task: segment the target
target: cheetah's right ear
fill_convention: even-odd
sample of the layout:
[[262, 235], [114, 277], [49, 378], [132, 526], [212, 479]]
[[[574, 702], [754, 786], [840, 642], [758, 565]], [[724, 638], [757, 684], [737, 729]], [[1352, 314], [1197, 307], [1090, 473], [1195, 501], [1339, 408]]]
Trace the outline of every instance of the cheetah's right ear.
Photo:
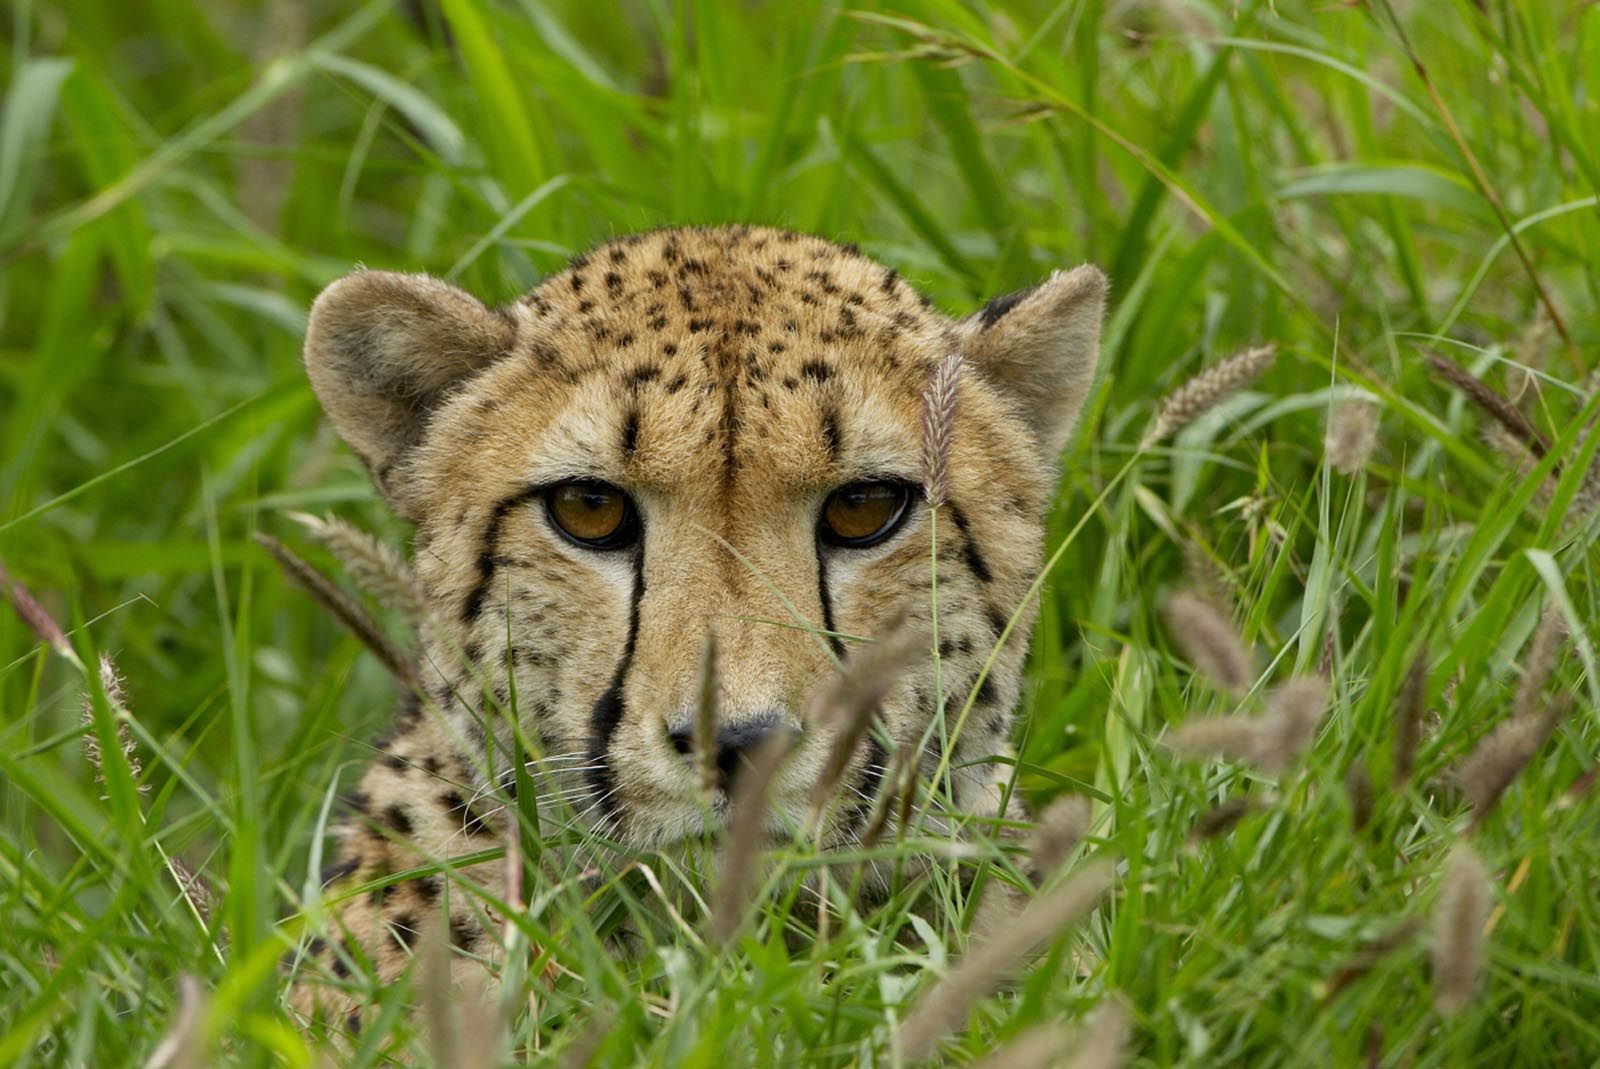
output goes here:
[[512, 318], [498, 314], [461, 290], [428, 276], [361, 270], [331, 283], [318, 297], [310, 312], [304, 356], [312, 388], [340, 434], [367, 465], [377, 486], [401, 516], [414, 521], [420, 504], [408, 493], [412, 481], [403, 477], [404, 464], [423, 436], [429, 416], [454, 386], [510, 350], [516, 337]]
[[1057, 273], [1033, 289], [990, 301], [983, 309], [961, 321], [964, 355], [978, 371], [1005, 391], [1035, 432], [1047, 462], [1054, 465], [1073, 428], [1095, 377], [1107, 286], [1105, 274], [1090, 264]]

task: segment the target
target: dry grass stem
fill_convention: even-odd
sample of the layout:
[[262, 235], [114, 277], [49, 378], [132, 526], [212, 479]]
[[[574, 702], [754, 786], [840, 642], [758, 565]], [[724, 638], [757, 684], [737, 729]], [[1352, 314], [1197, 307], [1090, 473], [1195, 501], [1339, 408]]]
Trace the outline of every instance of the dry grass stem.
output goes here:
[[210, 1000], [198, 980], [186, 974], [179, 978], [179, 1007], [172, 1026], [145, 1063], [145, 1069], [206, 1069], [209, 1065], [205, 1021]]
[[421, 623], [428, 614], [427, 601], [414, 571], [402, 555], [370, 533], [334, 516], [322, 518], [292, 511], [289, 516], [298, 522], [342, 564], [352, 580], [363, 592], [386, 608], [403, 613], [412, 623]]
[[453, 980], [452, 958], [447, 935], [447, 924], [440, 917], [426, 925], [418, 955], [420, 968], [418, 982], [422, 1019], [434, 1065], [462, 1069], [494, 1069], [498, 1064], [498, 1050], [504, 1030], [499, 1015], [491, 1005], [481, 983], [457, 990]]
[[396, 679], [410, 688], [415, 688], [417, 681], [410, 659], [388, 636], [365, 609], [341, 590], [333, 581], [278, 540], [261, 532], [255, 532], [256, 541], [275, 559], [287, 576], [303, 589], [372, 652]]
[[1519, 717], [1532, 716], [1539, 705], [1542, 694], [1558, 666], [1568, 638], [1568, 628], [1565, 618], [1553, 603], [1544, 610], [1530, 644], [1514, 699], [1513, 715]]
[[731, 817], [722, 858], [722, 868], [712, 905], [711, 927], [714, 939], [719, 942], [729, 941], [742, 927], [747, 903], [754, 888], [760, 854], [767, 840], [766, 824], [771, 787], [792, 747], [792, 740], [787, 732], [778, 732], [757, 746], [748, 766], [736, 777]]
[[1434, 353], [1427, 353], [1424, 358], [1430, 370], [1439, 378], [1462, 394], [1470, 401], [1494, 419], [1519, 440], [1536, 456], [1542, 458], [1548, 451], [1550, 445], [1544, 437], [1511, 402], [1453, 361]]
[[1091, 816], [1089, 800], [1081, 795], [1068, 795], [1056, 799], [1048, 805], [1040, 815], [1031, 833], [1028, 848], [1035, 872], [1042, 878], [1056, 871], [1088, 833]]
[[811, 697], [807, 722], [829, 728], [833, 739], [823, 766], [813, 786], [810, 798], [810, 826], [815, 829], [884, 700], [910, 669], [928, 655], [928, 634], [922, 627], [901, 622], [891, 627], [886, 635], [858, 652]]
[[1346, 400], [1335, 406], [1330, 415], [1325, 441], [1325, 453], [1328, 463], [1341, 474], [1352, 476], [1365, 468], [1376, 446], [1378, 421], [1376, 405], [1364, 400]]
[[1143, 450], [1175, 434], [1226, 398], [1249, 385], [1271, 365], [1275, 358], [1275, 350], [1271, 345], [1249, 349], [1200, 372], [1166, 397], [1155, 419], [1138, 446]]
[[1396, 698], [1396, 733], [1394, 747], [1394, 783], [1404, 782], [1411, 776], [1421, 738], [1426, 706], [1428, 675], [1428, 649], [1425, 642], [1409, 664]]
[[1163, 617], [1170, 635], [1188, 660], [1217, 687], [1237, 697], [1247, 692], [1256, 678], [1253, 658], [1233, 625], [1220, 610], [1204, 598], [1190, 592], [1179, 592], [1170, 596], [1163, 606]]
[[1084, 918], [1110, 889], [1113, 867], [1109, 861], [1100, 860], [1086, 865], [1059, 886], [1038, 896], [1014, 921], [971, 950], [953, 969], [918, 1001], [899, 1029], [897, 1046], [903, 1058], [911, 1063], [929, 1056], [943, 1037], [961, 1026], [978, 1000], [986, 996], [1033, 948]]
[[717, 762], [718, 674], [718, 649], [714, 633], [708, 632], [703, 646], [698, 679], [696, 713], [693, 731], [693, 744], [700, 788], [704, 796], [711, 797], [717, 789], [720, 776]]
[[958, 402], [959, 384], [964, 364], [960, 353], [951, 353], [936, 364], [923, 397], [922, 424], [922, 472], [925, 496], [931, 505], [938, 506], [948, 500], [950, 461]]
[[1475, 995], [1481, 983], [1484, 964], [1485, 927], [1492, 904], [1492, 887], [1488, 871], [1479, 857], [1468, 845], [1460, 844], [1453, 850], [1442, 879], [1432, 918], [1432, 959], [1435, 1008], [1447, 1017], [1464, 1008]]

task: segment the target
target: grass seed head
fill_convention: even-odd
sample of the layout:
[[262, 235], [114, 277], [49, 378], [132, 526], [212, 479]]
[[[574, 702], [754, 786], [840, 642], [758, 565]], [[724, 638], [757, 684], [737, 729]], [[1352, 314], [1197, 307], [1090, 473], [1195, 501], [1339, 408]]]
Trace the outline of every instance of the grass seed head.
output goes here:
[[54, 651], [70, 661], [76, 662], [76, 655], [64, 632], [54, 619], [33, 596], [29, 590], [18, 581], [0, 563], [0, 583], [17, 616], [44, 642]]
[[1250, 349], [1229, 358], [1198, 373], [1165, 398], [1157, 415], [1140, 444], [1140, 449], [1146, 449], [1172, 436], [1229, 396], [1248, 386], [1272, 364], [1275, 358], [1275, 349], [1270, 345]]
[[179, 979], [179, 1006], [173, 1024], [145, 1063], [145, 1069], [207, 1069], [209, 1063], [205, 1021], [209, 1004], [209, 997], [197, 978], [184, 973]]
[[952, 353], [936, 363], [923, 397], [922, 424], [922, 472], [925, 497], [931, 505], [938, 506], [948, 500], [950, 460], [954, 434], [960, 382], [964, 364], [960, 353]]
[[1318, 676], [1307, 676], [1289, 680], [1268, 695], [1266, 713], [1262, 719], [1266, 722], [1256, 763], [1270, 771], [1280, 771], [1287, 767], [1312, 744], [1321, 725], [1327, 702], [1327, 682]]
[[1349, 767], [1344, 782], [1351, 813], [1351, 828], [1353, 832], [1360, 832], [1370, 823], [1373, 813], [1375, 798], [1374, 786], [1367, 765], [1363, 760], [1357, 759]]
[[703, 647], [698, 679], [696, 714], [693, 731], [693, 744], [701, 792], [708, 797], [716, 790], [719, 778], [716, 737], [717, 731], [719, 675], [718, 649], [714, 632], [708, 632]]
[[1252, 799], [1238, 795], [1219, 804], [1197, 818], [1189, 833], [1190, 842], [1198, 842], [1217, 838], [1228, 833], [1247, 815], [1257, 807]]
[[793, 745], [790, 733], [780, 731], [768, 736], [751, 754], [748, 765], [735, 779], [732, 813], [722, 857], [722, 869], [712, 905], [711, 925], [713, 937], [719, 942], [726, 942], [738, 932], [743, 922], [746, 906], [754, 887], [760, 855], [767, 839], [766, 826], [770, 789]]
[[1543, 612], [1528, 650], [1514, 700], [1513, 711], [1515, 716], [1523, 717], [1533, 715], [1539, 704], [1541, 696], [1558, 666], [1569, 635], [1565, 618], [1555, 605], [1551, 603]]
[[1102, 860], [1087, 864], [1055, 888], [1034, 899], [1015, 920], [972, 949], [918, 1001], [899, 1028], [897, 1045], [905, 1061], [918, 1061], [930, 1055], [942, 1037], [959, 1028], [977, 1002], [988, 995], [1012, 968], [1036, 946], [1084, 918], [1111, 887], [1112, 863]]
[[1550, 445], [1544, 437], [1511, 402], [1456, 363], [1436, 353], [1427, 353], [1424, 360], [1435, 376], [1454, 388], [1508, 431], [1536, 456], [1542, 458], [1548, 451]]
[[[109, 707], [116, 720], [116, 734], [120, 750], [127, 764], [130, 777], [137, 785], [136, 790], [147, 793], [150, 785], [138, 783], [143, 772], [135, 741], [125, 719], [127, 708], [124, 682], [109, 654], [101, 653], [98, 663], [100, 684]], [[94, 709], [92, 699], [86, 694], [81, 721], [88, 729], [83, 738], [85, 759], [94, 771], [95, 780], [102, 786], [106, 786], [104, 759], [99, 737], [94, 728]]]
[[1058, 1024], [1051, 1023], [1037, 1026], [1026, 1030], [976, 1063], [977, 1069], [1054, 1069], [1062, 1064], [1071, 1044], [1072, 1036], [1069, 1030]]
[[1455, 778], [1473, 809], [1475, 823], [1481, 823], [1498, 802], [1506, 790], [1549, 738], [1557, 725], [1557, 715], [1547, 713], [1515, 715], [1496, 726], [1460, 763], [1455, 773]]
[[254, 538], [274, 559], [287, 576], [298, 585], [368, 648], [398, 681], [411, 688], [416, 686], [417, 680], [410, 658], [388, 636], [365, 608], [339, 588], [332, 580], [277, 539], [258, 531]]
[[1217, 687], [1237, 697], [1247, 692], [1255, 679], [1254, 661], [1238, 632], [1220, 610], [1204, 598], [1190, 592], [1179, 592], [1169, 596], [1163, 607], [1163, 616], [1170, 635], [1188, 660]]
[[834, 676], [823, 684], [810, 701], [811, 712], [806, 721], [831, 729], [832, 741], [825, 762], [813, 786], [810, 799], [811, 825], [815, 827], [888, 694], [929, 652], [928, 632], [919, 625], [907, 624], [903, 619], [890, 626], [884, 636], [853, 655]]
[[1330, 466], [1343, 475], [1352, 476], [1365, 468], [1376, 446], [1378, 422], [1376, 406], [1366, 400], [1346, 400], [1335, 406], [1330, 415], [1325, 441], [1325, 455]]
[[1130, 1029], [1130, 1013], [1121, 998], [1114, 995], [1101, 1002], [1092, 1015], [1087, 1025], [1074, 1039], [1075, 1052], [1070, 1060], [1065, 1063], [1064, 1069], [1116, 1069], [1126, 1063]]
[[1425, 642], [1414, 656], [1409, 664], [1396, 698], [1396, 731], [1394, 747], [1394, 782], [1403, 782], [1411, 776], [1421, 738], [1426, 709], [1428, 674], [1428, 649]]
[[1039, 816], [1029, 839], [1029, 850], [1035, 872], [1043, 877], [1057, 870], [1086, 835], [1089, 829], [1091, 813], [1088, 799], [1080, 795], [1066, 795], [1052, 801]]
[[409, 563], [395, 550], [371, 534], [335, 516], [320, 518], [303, 513], [293, 512], [288, 515], [298, 522], [342, 564], [352, 580], [363, 592], [384, 607], [401, 613], [415, 624], [424, 620], [428, 612], [427, 601], [419, 581]]
[[1475, 995], [1481, 983], [1484, 966], [1485, 927], [1492, 904], [1492, 887], [1488, 871], [1475, 851], [1465, 844], [1458, 844], [1453, 850], [1443, 875], [1432, 917], [1432, 960], [1435, 1008], [1443, 1015], [1452, 1015], [1467, 1005]]

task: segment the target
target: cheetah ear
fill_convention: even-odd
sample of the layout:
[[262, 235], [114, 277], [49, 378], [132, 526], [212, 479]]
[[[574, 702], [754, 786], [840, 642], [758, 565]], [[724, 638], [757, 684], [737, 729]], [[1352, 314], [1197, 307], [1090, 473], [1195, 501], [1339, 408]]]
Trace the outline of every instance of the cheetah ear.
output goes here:
[[404, 518], [415, 520], [419, 505], [402, 468], [423, 436], [429, 416], [453, 387], [509, 350], [516, 336], [512, 318], [491, 311], [467, 293], [429, 276], [359, 270], [330, 284], [315, 301], [309, 317], [304, 357], [312, 388], [340, 434], [367, 465], [378, 488]]
[[1105, 274], [1090, 264], [1055, 274], [1034, 288], [993, 300], [962, 322], [964, 354], [971, 365], [1010, 396], [1035, 432], [1045, 457], [1052, 465], [1066, 443], [1095, 377], [1107, 285]]

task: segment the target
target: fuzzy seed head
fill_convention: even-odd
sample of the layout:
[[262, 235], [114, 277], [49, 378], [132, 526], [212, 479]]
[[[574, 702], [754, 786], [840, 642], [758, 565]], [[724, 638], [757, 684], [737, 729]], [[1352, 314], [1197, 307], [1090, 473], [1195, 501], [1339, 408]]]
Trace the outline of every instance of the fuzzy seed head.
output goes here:
[[1481, 983], [1484, 966], [1485, 928], [1492, 904], [1492, 886], [1489, 874], [1481, 859], [1469, 845], [1461, 844], [1454, 848], [1442, 878], [1432, 917], [1432, 959], [1435, 1007], [1443, 1015], [1452, 1015], [1466, 1006], [1475, 995]]
[[306, 528], [308, 532], [342, 563], [352, 580], [367, 595], [384, 607], [401, 613], [414, 623], [421, 622], [427, 614], [427, 602], [419, 582], [409, 563], [397, 552], [371, 534], [336, 516], [321, 518], [293, 511], [289, 516]]
[[1091, 818], [1089, 799], [1076, 795], [1068, 795], [1053, 800], [1040, 815], [1030, 836], [1029, 849], [1035, 872], [1044, 877], [1057, 870], [1088, 832]]
[[1481, 823], [1498, 802], [1506, 790], [1549, 738], [1556, 726], [1557, 718], [1552, 715], [1523, 714], [1511, 717], [1495, 727], [1458, 766], [1455, 777], [1475, 813], [1475, 822]]
[[1402, 782], [1411, 776], [1422, 735], [1422, 728], [1426, 710], [1428, 675], [1428, 651], [1425, 643], [1410, 662], [1397, 696], [1396, 705], [1396, 732], [1394, 748], [1394, 782]]
[[1553, 603], [1542, 614], [1529, 648], [1515, 697], [1513, 709], [1514, 715], [1521, 717], [1531, 716], [1539, 704], [1542, 693], [1559, 665], [1569, 634], [1565, 618]]
[[694, 751], [702, 794], [710, 797], [717, 788], [719, 777], [716, 737], [717, 733], [719, 670], [717, 645], [714, 633], [708, 633], [702, 651], [693, 738]]
[[76, 656], [64, 632], [47, 610], [37, 601], [29, 590], [18, 581], [0, 563], [0, 584], [18, 617], [44, 642], [56, 653], [71, 661], [76, 662]]
[[1275, 358], [1275, 349], [1270, 345], [1250, 349], [1220, 362], [1192, 377], [1165, 398], [1157, 416], [1140, 443], [1140, 449], [1146, 449], [1172, 436], [1228, 397], [1248, 386], [1272, 364]]
[[[116, 722], [116, 737], [131, 778], [137, 785], [136, 789], [141, 793], [149, 791], [149, 784], [138, 784], [143, 772], [135, 741], [125, 719], [128, 715], [124, 681], [109, 655], [101, 653], [98, 663], [99, 681], [110, 711]], [[86, 694], [82, 714], [82, 723], [88, 728], [83, 739], [85, 758], [94, 771], [96, 781], [106, 787], [104, 759], [99, 737], [94, 727], [94, 709], [92, 699]]]
[[1211, 809], [1197, 818], [1189, 834], [1192, 843], [1217, 838], [1228, 833], [1247, 815], [1256, 807], [1253, 801], [1247, 797], [1237, 796], [1227, 800]]
[[958, 403], [958, 393], [964, 362], [959, 353], [951, 353], [935, 365], [923, 397], [922, 426], [922, 471], [925, 496], [930, 505], [937, 507], [948, 501], [950, 462]]
[[711, 924], [713, 937], [720, 942], [726, 942], [738, 932], [743, 922], [747, 902], [754, 888], [761, 851], [766, 841], [766, 826], [770, 789], [792, 747], [792, 740], [787, 732], [776, 732], [758, 745], [750, 758], [750, 766], [736, 779], [732, 810], [720, 876], [712, 906]]
[[1376, 446], [1378, 423], [1376, 406], [1366, 400], [1348, 400], [1338, 404], [1331, 412], [1325, 441], [1325, 455], [1330, 466], [1343, 475], [1351, 476], [1364, 469]]
[[1369, 824], [1372, 818], [1375, 801], [1374, 785], [1365, 761], [1358, 759], [1351, 764], [1345, 778], [1345, 788], [1351, 811], [1351, 826], [1353, 832], [1359, 832]]
[[987, 995], [1031, 949], [1083, 919], [1111, 888], [1112, 864], [1102, 860], [1084, 866], [1061, 884], [1033, 900], [1014, 921], [974, 948], [917, 1002], [898, 1030], [898, 1046], [906, 1062], [918, 1061], [930, 1055], [942, 1037], [961, 1026], [976, 1002]]
[[1248, 691], [1255, 678], [1253, 658], [1232, 623], [1209, 601], [1192, 593], [1180, 592], [1169, 596], [1163, 607], [1163, 614], [1168, 631], [1179, 648], [1192, 664], [1217, 687], [1234, 696], [1240, 696]]

